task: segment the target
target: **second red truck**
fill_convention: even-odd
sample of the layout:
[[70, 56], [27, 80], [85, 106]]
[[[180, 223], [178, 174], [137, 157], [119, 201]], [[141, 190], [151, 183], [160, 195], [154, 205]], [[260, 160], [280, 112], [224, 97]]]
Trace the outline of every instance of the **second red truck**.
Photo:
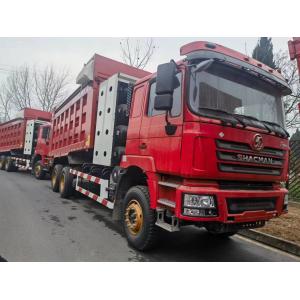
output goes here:
[[45, 164], [47, 160], [49, 149], [49, 133], [51, 125], [51, 113], [30, 108], [26, 108], [19, 112], [17, 118], [0, 124], [0, 170], [5, 170], [9, 172], [16, 171], [20, 168], [24, 170], [32, 170], [33, 174], [39, 179], [43, 179], [48, 169]]

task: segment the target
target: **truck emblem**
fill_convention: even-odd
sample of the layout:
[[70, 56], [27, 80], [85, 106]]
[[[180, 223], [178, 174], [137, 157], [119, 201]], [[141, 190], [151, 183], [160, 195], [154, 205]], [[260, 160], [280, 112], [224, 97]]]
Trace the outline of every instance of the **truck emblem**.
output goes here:
[[255, 134], [257, 135], [254, 135], [252, 143], [252, 149], [256, 151], [260, 151], [264, 148], [263, 139], [261, 135], [259, 134]]

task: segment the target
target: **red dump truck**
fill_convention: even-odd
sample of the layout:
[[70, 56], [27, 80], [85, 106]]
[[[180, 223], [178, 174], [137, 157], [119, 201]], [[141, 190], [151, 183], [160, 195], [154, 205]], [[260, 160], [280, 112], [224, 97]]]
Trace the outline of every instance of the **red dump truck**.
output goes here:
[[113, 210], [113, 219], [122, 221], [126, 236], [130, 244], [140, 250], [149, 249], [155, 244], [159, 227], [173, 233], [188, 224], [203, 227], [216, 236], [231, 236], [241, 229], [261, 227], [270, 219], [287, 212], [288, 194], [282, 183], [287, 180], [289, 147], [283, 108], [282, 97], [292, 92], [282, 75], [262, 63], [242, 54], [214, 43], [194, 42], [181, 47], [180, 54], [185, 57], [177, 62], [171, 61], [158, 66], [157, 73], [152, 74], [97, 55], [84, 66], [77, 78], [80, 87], [57, 108], [53, 114], [50, 147], [51, 184], [53, 191], [60, 192], [61, 197], [69, 197], [76, 191]]
[[0, 124], [0, 170], [5, 170], [8, 172], [16, 171], [20, 168], [26, 170], [32, 170], [33, 174], [39, 179], [42, 179], [48, 169], [44, 163], [46, 162], [49, 149], [49, 133], [51, 125], [51, 113], [29, 108], [25, 108], [24, 110], [20, 111], [15, 119]]

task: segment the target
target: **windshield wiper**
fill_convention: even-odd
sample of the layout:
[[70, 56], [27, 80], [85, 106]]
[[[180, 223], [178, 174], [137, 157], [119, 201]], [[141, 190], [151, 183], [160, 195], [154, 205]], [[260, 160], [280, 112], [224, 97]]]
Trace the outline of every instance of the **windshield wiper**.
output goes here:
[[[271, 122], [257, 119], [257, 118], [252, 116], [246, 115], [235, 114], [235, 116], [239, 116], [247, 118], [253, 120], [262, 124], [269, 132], [270, 134], [273, 131], [277, 132], [272, 128], [273, 126], [278, 127], [283, 130], [283, 131], [289, 138], [289, 134], [283, 127], [278, 124], [274, 122]], [[272, 127], [269, 126], [271, 125]]]
[[288, 132], [286, 131], [284, 127], [283, 127], [279, 124], [274, 122], [266, 121], [261, 121], [263, 122], [270, 125], [277, 127], [278, 127], [283, 130], [283, 131], [286, 135], [288, 137], [290, 136]]
[[198, 109], [202, 110], [206, 110], [211, 111], [215, 113], [219, 113], [224, 114], [230, 117], [236, 121], [234, 124], [232, 121], [228, 121], [235, 125], [239, 123], [243, 125], [245, 128], [245, 124], [240, 120], [233, 114], [226, 111], [225, 110], [217, 109], [202, 107], [198, 107]]
[[[245, 119], [249, 119], [258, 123], [262, 125], [261, 127], [262, 127], [268, 130], [269, 133], [272, 132], [271, 128], [265, 124], [264, 123], [263, 121], [258, 119], [255, 117], [247, 115], [237, 114], [233, 114], [237, 117], [242, 118], [244, 117]], [[254, 125], [255, 127], [255, 124]]]

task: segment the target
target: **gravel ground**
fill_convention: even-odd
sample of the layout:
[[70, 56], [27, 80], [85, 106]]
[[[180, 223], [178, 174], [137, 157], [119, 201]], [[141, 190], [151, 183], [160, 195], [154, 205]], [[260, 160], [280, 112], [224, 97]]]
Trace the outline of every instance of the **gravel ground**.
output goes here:
[[265, 233], [296, 243], [300, 245], [300, 208], [290, 206], [288, 214], [282, 215], [281, 217], [274, 219], [270, 220], [265, 227], [256, 230]]

